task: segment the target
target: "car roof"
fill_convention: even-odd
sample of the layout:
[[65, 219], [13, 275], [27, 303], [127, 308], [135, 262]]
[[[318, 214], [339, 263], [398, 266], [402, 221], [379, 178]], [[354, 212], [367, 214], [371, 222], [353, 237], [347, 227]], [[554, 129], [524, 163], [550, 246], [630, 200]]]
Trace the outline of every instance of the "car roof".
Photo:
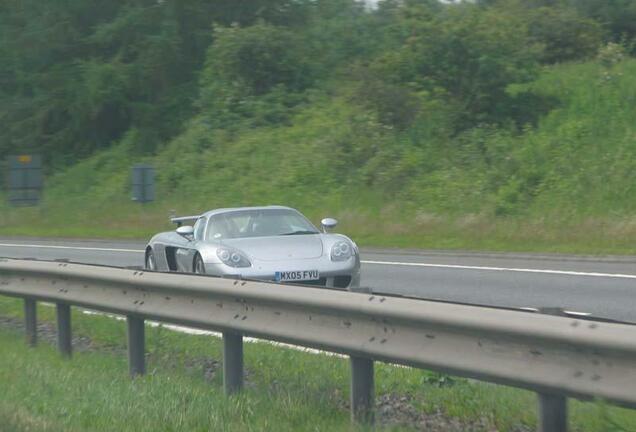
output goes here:
[[239, 211], [250, 210], [255, 210], [278, 209], [283, 209], [298, 212], [297, 210], [290, 207], [277, 205], [271, 205], [269, 206], [242, 207], [228, 208], [223, 208], [211, 210], [204, 213], [200, 216], [208, 217], [219, 214], [224, 213]]

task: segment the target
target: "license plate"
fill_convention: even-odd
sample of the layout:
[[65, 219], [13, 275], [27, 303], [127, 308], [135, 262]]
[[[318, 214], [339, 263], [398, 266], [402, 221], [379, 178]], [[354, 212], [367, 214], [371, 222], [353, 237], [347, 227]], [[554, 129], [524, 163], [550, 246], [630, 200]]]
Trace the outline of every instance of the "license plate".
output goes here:
[[275, 272], [275, 280], [279, 282], [300, 281], [318, 280], [320, 277], [318, 270], [306, 270], [304, 271], [285, 271]]

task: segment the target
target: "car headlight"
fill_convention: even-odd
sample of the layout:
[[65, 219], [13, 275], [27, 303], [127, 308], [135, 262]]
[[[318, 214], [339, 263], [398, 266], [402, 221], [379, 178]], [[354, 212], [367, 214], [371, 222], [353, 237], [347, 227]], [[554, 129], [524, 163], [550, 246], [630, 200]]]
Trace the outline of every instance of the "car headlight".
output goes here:
[[225, 264], [231, 267], [239, 268], [242, 267], [250, 267], [251, 265], [250, 261], [241, 253], [235, 250], [227, 248], [218, 248], [216, 253], [218, 258]]
[[339, 241], [333, 245], [331, 252], [331, 261], [344, 261], [348, 259], [354, 255], [354, 251], [353, 247], [349, 242], [345, 241]]

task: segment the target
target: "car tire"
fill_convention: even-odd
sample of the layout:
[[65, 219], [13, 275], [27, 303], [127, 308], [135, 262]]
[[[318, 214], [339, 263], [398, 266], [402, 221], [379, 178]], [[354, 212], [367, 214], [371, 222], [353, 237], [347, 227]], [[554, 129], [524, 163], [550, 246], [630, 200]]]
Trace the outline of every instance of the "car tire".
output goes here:
[[193, 272], [196, 274], [206, 274], [205, 267], [205, 265], [200, 254], [196, 254], [194, 259], [193, 268]]
[[149, 271], [155, 271], [157, 267], [156, 266], [156, 262], [154, 254], [151, 248], [146, 252], [145, 259], [145, 269]]

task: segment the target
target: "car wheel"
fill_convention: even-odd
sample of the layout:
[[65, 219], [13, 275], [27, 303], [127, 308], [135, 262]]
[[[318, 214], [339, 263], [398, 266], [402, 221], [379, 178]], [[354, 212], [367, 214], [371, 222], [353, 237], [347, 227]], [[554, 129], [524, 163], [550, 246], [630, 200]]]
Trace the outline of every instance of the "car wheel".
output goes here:
[[205, 274], [205, 265], [201, 257], [198, 253], [195, 257], [194, 262], [194, 266], [193, 264], [195, 274]]
[[155, 271], [156, 269], [156, 263], [153, 251], [151, 249], [147, 251], [145, 258], [145, 269], [151, 271]]

